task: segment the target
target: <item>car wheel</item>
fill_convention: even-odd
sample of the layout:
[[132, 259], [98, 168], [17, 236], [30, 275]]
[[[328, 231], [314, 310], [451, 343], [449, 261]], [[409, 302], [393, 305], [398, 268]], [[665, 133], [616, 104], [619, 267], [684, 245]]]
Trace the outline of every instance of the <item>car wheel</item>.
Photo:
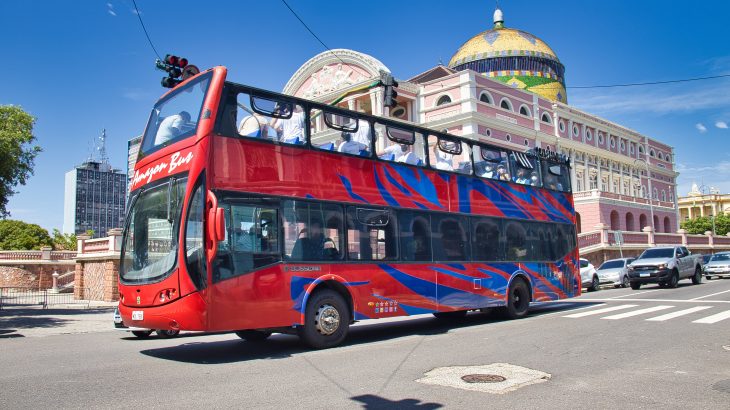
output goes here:
[[456, 320], [464, 318], [467, 314], [467, 310], [463, 310], [459, 311], [439, 312], [433, 313], [434, 317], [441, 320]]
[[267, 331], [251, 330], [243, 330], [235, 332], [238, 337], [248, 342], [260, 342], [265, 340], [271, 336], [272, 332]]
[[594, 275], [590, 286], [588, 289], [588, 290], [592, 292], [594, 291], [598, 291], [600, 287], [600, 283], [599, 279], [597, 275]]
[[169, 330], [158, 329], [156, 332], [157, 336], [164, 339], [176, 337], [179, 333], [181, 331], [177, 330]]
[[711, 280], [712, 276], [710, 275], [706, 275], [705, 277], [707, 281]]
[[630, 286], [630, 282], [628, 276], [629, 275], [624, 275], [622, 282], [621, 287], [626, 288], [627, 288]]
[[152, 330], [148, 330], [146, 331], [132, 331], [132, 334], [138, 338], [143, 339], [147, 338], [151, 335], [153, 331]]
[[329, 289], [325, 289], [312, 294], [308, 300], [305, 312], [305, 321], [304, 325], [298, 328], [298, 334], [301, 340], [310, 347], [317, 349], [327, 348], [335, 346], [341, 343], [347, 335], [350, 322], [350, 314], [347, 304], [340, 294]]
[[698, 267], [697, 267], [693, 276], [692, 277], [692, 283], [695, 285], [697, 285], [701, 283], [702, 277], [702, 273], [700, 268]]
[[677, 288], [678, 286], [679, 276], [678, 271], [674, 270], [670, 278], [668, 283], [665, 285], [671, 288]]
[[510, 285], [507, 297], [507, 305], [501, 308], [501, 312], [504, 317], [508, 319], [517, 319], [525, 317], [529, 309], [530, 297], [528, 285], [522, 278], [516, 278]]

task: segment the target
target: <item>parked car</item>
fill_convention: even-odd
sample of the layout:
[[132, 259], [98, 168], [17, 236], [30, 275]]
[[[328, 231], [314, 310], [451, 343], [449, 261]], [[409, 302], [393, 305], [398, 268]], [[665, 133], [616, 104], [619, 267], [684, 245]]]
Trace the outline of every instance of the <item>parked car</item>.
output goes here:
[[605, 261], [597, 270], [597, 273], [601, 284], [608, 283], [612, 284], [616, 287], [629, 287], [630, 283], [627, 266], [636, 259], [634, 258], [619, 258]]
[[705, 254], [703, 255], [702, 256], [702, 264], [703, 268], [708, 262], [709, 264], [710, 259], [712, 258], [713, 254]]
[[600, 285], [600, 281], [598, 275], [594, 266], [586, 259], [580, 257], [580, 265], [581, 285], [589, 291], [595, 291], [599, 290]]
[[639, 289], [643, 283], [658, 283], [660, 287], [668, 286], [675, 289], [678, 285], [678, 281], [685, 278], [691, 279], [693, 284], [701, 284], [702, 274], [702, 258], [698, 255], [694, 255], [684, 246], [666, 246], [646, 249], [635, 261], [628, 265], [629, 278], [632, 289]]
[[714, 276], [718, 278], [723, 277], [730, 277], [730, 252], [720, 252], [713, 255], [712, 256], [707, 264], [703, 268], [706, 279], [710, 280]]
[[144, 328], [130, 327], [125, 326], [123, 322], [118, 308], [115, 308], [113, 318], [114, 326], [116, 330], [132, 332], [133, 335], [139, 338], [146, 338], [150, 336], [153, 332], [157, 333], [158, 337], [163, 338], [171, 338], [176, 336], [179, 334], [179, 330], [165, 330], [159, 329], [157, 330]]

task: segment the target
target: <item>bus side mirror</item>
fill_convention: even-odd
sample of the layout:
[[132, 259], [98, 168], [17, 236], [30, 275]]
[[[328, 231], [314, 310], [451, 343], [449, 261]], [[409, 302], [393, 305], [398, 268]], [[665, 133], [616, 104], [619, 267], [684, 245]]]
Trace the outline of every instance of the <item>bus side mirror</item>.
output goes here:
[[214, 224], [215, 240], [218, 241], [222, 241], [226, 239], [225, 225], [225, 221], [224, 208], [217, 208], [215, 212]]

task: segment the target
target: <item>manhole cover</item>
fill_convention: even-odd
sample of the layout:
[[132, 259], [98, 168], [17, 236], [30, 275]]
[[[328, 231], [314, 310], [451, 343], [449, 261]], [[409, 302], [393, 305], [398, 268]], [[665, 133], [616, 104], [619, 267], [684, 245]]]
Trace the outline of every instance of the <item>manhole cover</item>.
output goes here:
[[468, 383], [496, 383], [503, 382], [507, 379], [503, 376], [492, 374], [471, 374], [460, 377], [462, 380]]

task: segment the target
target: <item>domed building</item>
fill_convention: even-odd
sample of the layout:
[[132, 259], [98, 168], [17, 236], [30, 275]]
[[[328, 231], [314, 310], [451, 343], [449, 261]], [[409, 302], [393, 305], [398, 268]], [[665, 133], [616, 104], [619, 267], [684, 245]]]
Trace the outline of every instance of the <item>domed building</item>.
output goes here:
[[[396, 107], [384, 107], [381, 86], [359, 91], [378, 78], [381, 71], [390, 71], [386, 64], [374, 57], [352, 50], [338, 49], [318, 54], [303, 64], [286, 83], [284, 93], [328, 103], [347, 93], [337, 106], [381, 116], [385, 116], [514, 150], [547, 149], [569, 156], [572, 164], [571, 177], [579, 233], [598, 232], [602, 229], [635, 232], [633, 240], [641, 244], [646, 226], [655, 232], [672, 233], [678, 229], [676, 179], [673, 148], [636, 131], [568, 105], [564, 77], [565, 69], [555, 53], [544, 41], [525, 31], [505, 27], [501, 10], [495, 10], [493, 27], [472, 37], [457, 49], [447, 66], [439, 65], [406, 79], [394, 73], [399, 83]], [[624, 247], [624, 255], [632, 254]], [[609, 252], [619, 253], [618, 247]], [[648, 245], [644, 240], [641, 250]]]
[[567, 103], [564, 75], [565, 69], [554, 51], [541, 39], [525, 31], [504, 27], [503, 12], [497, 8], [494, 13], [494, 27], [471, 38], [458, 49], [449, 62], [449, 67], [458, 71], [469, 69], [482, 75], [513, 87], [530, 91], [552, 101]]

